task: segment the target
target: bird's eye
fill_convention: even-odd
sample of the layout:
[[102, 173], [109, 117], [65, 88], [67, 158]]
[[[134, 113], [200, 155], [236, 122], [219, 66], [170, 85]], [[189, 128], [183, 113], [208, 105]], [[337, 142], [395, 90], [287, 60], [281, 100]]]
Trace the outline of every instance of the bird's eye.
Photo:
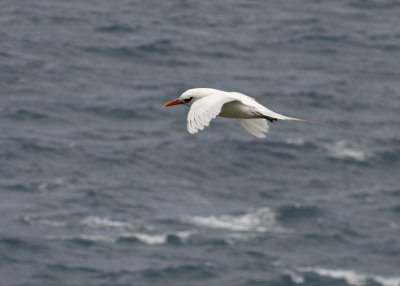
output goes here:
[[186, 103], [190, 102], [193, 98], [194, 97], [192, 97], [184, 99], [185, 104]]

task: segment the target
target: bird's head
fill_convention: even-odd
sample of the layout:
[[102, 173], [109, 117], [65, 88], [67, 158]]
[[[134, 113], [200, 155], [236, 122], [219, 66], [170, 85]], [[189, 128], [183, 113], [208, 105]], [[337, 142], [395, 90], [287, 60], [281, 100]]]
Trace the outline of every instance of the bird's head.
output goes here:
[[203, 97], [208, 95], [212, 93], [212, 89], [204, 88], [197, 88], [193, 89], [190, 89], [186, 91], [178, 98], [167, 103], [162, 107], [166, 107], [174, 105], [183, 104], [184, 104], [190, 107], [194, 102], [202, 98]]

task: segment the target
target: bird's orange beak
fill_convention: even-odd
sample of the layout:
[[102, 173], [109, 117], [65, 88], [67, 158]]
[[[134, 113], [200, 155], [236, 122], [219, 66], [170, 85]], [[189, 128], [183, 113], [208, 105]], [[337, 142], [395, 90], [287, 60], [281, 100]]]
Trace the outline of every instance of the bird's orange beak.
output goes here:
[[183, 104], [185, 103], [179, 100], [180, 99], [177, 99], [173, 100], [169, 102], [162, 106], [165, 107], [181, 104]]

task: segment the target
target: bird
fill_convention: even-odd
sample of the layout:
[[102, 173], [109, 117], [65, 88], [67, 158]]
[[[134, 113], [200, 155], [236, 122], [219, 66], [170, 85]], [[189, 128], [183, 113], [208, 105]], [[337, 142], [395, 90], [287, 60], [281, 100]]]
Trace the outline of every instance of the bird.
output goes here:
[[226, 118], [231, 118], [235, 119], [252, 135], [259, 138], [265, 138], [269, 130], [268, 122], [274, 122], [278, 120], [292, 120], [305, 122], [322, 124], [332, 126], [329, 124], [314, 121], [290, 117], [277, 113], [269, 109], [257, 102], [254, 98], [238, 92], [231, 92], [210, 88], [194, 88], [186, 91], [178, 98], [168, 102], [163, 107], [183, 104], [190, 107], [187, 118], [187, 129], [189, 133], [194, 134], [208, 126], [212, 120], [218, 116]]

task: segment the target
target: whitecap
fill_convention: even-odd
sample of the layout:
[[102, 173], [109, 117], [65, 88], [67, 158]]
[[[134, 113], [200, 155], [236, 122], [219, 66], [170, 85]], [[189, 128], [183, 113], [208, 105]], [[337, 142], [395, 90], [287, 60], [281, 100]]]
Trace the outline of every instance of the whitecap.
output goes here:
[[51, 220], [43, 219], [38, 219], [33, 217], [27, 216], [25, 216], [21, 219], [25, 222], [31, 224], [36, 224], [45, 225], [53, 227], [63, 227], [67, 225], [67, 223], [60, 221]]
[[104, 218], [93, 216], [89, 216], [80, 221], [80, 225], [81, 225], [92, 228], [133, 228], [132, 224], [128, 222], [118, 221], [112, 220], [108, 218]]
[[183, 222], [192, 224], [203, 227], [215, 229], [226, 229], [234, 231], [243, 231], [247, 232], [252, 231], [258, 232], [279, 231], [283, 230], [281, 227], [277, 226], [276, 217], [275, 213], [269, 208], [265, 207], [265, 208], [258, 209], [241, 215], [227, 215], [213, 216], [215, 215], [207, 216], [190, 216], [182, 218]]
[[132, 236], [136, 238], [140, 241], [146, 244], [151, 245], [165, 244], [167, 240], [167, 235], [165, 234], [153, 234], [153, 235], [142, 233], [137, 233], [129, 235], [132, 237]]
[[284, 273], [289, 276], [291, 280], [295, 283], [299, 284], [303, 284], [305, 280], [304, 281], [304, 277], [300, 274], [294, 271], [290, 270], [285, 270]]
[[334, 269], [327, 269], [315, 267], [309, 267], [300, 269], [301, 272], [312, 272], [318, 274], [318, 275], [335, 279], [344, 279], [348, 284], [356, 286], [362, 286], [366, 285], [367, 281], [373, 281], [382, 285], [387, 286], [400, 286], [400, 277], [386, 277], [377, 275], [358, 273], [352, 270]]
[[239, 232], [233, 232], [235, 233], [230, 233], [226, 235], [225, 235], [224, 239], [223, 239], [225, 243], [232, 246], [236, 244], [237, 242], [248, 241], [253, 238], [255, 237], [247, 233]]
[[116, 239], [115, 238], [103, 235], [89, 234], [82, 234], [84, 235], [80, 235], [79, 238], [85, 240], [96, 242], [105, 242], [112, 243], [116, 241]]
[[94, 242], [102, 242], [113, 243], [117, 240], [113, 237], [103, 235], [93, 234], [83, 234], [81, 235], [75, 236], [61, 235], [53, 236], [49, 236], [46, 238], [53, 240], [82, 240]]
[[331, 156], [334, 158], [341, 159], [349, 159], [354, 160], [360, 162], [365, 162], [367, 159], [367, 152], [362, 150], [361, 149], [360, 147], [356, 147], [344, 140], [343, 140], [331, 143], [323, 143], [322, 146], [329, 154]]
[[302, 138], [287, 138], [283, 141], [286, 143], [290, 145], [299, 146], [303, 146], [305, 144], [305, 140]]
[[160, 234], [135, 233], [127, 233], [122, 236], [124, 238], [135, 238], [141, 242], [142, 242], [149, 245], [156, 245], [165, 244], [168, 242], [168, 238], [174, 236], [174, 237], [178, 237], [181, 241], [185, 241], [196, 232], [191, 230], [191, 231], [169, 232], [164, 233]]

